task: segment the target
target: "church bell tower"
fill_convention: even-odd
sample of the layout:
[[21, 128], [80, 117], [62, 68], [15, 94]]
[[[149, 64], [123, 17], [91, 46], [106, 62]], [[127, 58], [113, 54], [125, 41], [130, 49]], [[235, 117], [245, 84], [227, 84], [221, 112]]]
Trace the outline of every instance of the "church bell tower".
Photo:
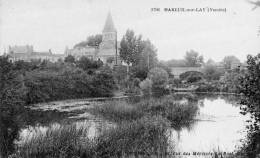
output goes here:
[[99, 56], [103, 59], [103, 63], [107, 58], [114, 58], [115, 61], [117, 61], [117, 32], [114, 25], [112, 18], [111, 13], [109, 12], [106, 19], [105, 25], [102, 32], [102, 41], [99, 48]]

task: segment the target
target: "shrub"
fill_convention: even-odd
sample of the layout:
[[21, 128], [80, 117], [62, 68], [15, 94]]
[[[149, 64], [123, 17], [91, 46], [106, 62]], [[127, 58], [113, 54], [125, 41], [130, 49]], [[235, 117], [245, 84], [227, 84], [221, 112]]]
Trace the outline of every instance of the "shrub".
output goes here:
[[160, 92], [164, 91], [165, 87], [168, 82], [168, 74], [164, 69], [160, 68], [156, 68], [158, 67], [151, 69], [149, 72], [148, 77], [152, 82], [152, 92], [157, 93], [162, 93]]
[[180, 75], [180, 79], [183, 80], [185, 80], [190, 83], [199, 81], [199, 80], [203, 79], [203, 74], [199, 72], [191, 71], [187, 72], [186, 72]]
[[143, 80], [145, 81], [140, 82], [140, 84], [139, 85], [144, 95], [150, 95], [151, 93], [152, 85], [152, 81], [151, 80], [147, 78], [148, 79]]

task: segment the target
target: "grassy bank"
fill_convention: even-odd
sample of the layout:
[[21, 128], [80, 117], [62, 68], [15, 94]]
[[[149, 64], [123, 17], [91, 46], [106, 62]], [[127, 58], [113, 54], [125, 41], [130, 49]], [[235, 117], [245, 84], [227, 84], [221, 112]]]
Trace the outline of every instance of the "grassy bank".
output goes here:
[[116, 127], [104, 130], [100, 135], [92, 139], [87, 137], [89, 127], [76, 127], [76, 125], [71, 125], [48, 128], [45, 132], [40, 132], [38, 133], [30, 139], [28, 139], [19, 146], [15, 154], [12, 155], [13, 158], [53, 158], [61, 157], [62, 158], [70, 158], [75, 157], [86, 158], [99, 157], [97, 158], [120, 157], [124, 156], [127, 157], [135, 155], [163, 155], [171, 149], [169, 140], [170, 134], [168, 130], [169, 126], [168, 121], [159, 116], [155, 117], [145, 117], [129, 122], [120, 124]]

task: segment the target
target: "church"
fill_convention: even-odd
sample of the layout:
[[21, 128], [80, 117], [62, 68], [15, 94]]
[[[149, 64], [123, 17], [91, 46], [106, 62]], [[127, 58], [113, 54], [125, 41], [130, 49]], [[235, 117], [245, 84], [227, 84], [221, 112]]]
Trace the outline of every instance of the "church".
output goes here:
[[78, 47], [71, 49], [66, 48], [65, 53], [66, 57], [67, 55], [71, 55], [78, 59], [83, 56], [85, 56], [91, 59], [96, 60], [100, 60], [104, 63], [113, 64], [111, 65], [116, 65], [120, 63], [118, 47], [117, 36], [117, 31], [114, 25], [112, 17], [110, 12], [109, 11], [102, 33], [102, 41], [98, 47], [87, 46], [85, 47]]
[[91, 59], [96, 60], [101, 60], [103, 63], [111, 65], [111, 66], [120, 64], [121, 62], [119, 58], [119, 54], [117, 38], [117, 32], [114, 25], [112, 17], [110, 12], [109, 11], [102, 33], [102, 41], [99, 45], [98, 47], [87, 46], [85, 47], [78, 47], [71, 49], [66, 48], [64, 54], [55, 54], [51, 52], [50, 48], [49, 51], [44, 52], [40, 52], [34, 51], [33, 46], [29, 45], [21, 46], [9, 46], [8, 55], [11, 61], [15, 61], [22, 60], [26, 61], [37, 60], [41, 59], [42, 60], [48, 60], [52, 62], [55, 62], [59, 60], [64, 60], [65, 56], [71, 55], [75, 57], [76, 59], [80, 59], [80, 57], [85, 56]]

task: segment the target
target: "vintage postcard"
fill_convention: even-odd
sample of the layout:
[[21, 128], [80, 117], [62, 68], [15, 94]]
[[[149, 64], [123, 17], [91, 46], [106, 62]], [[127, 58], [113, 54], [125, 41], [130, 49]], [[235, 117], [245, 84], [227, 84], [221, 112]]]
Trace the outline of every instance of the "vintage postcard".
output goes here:
[[0, 158], [260, 158], [260, 0], [255, 0], [0, 0]]

